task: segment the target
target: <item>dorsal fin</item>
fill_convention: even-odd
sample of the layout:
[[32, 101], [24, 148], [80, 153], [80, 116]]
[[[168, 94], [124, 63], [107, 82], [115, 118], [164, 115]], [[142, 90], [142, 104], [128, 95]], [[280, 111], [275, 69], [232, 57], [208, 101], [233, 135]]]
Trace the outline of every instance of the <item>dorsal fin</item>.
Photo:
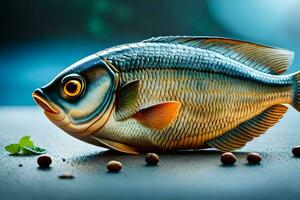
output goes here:
[[286, 106], [279, 104], [280, 105], [275, 105], [267, 109], [260, 114], [249, 120], [241, 124], [237, 127], [222, 135], [218, 137], [213, 139], [206, 143], [210, 146], [225, 152], [227, 151], [231, 151], [242, 148], [246, 143], [266, 132], [268, 129], [279, 121], [288, 109]]
[[291, 64], [293, 60], [294, 53], [291, 51], [283, 49], [266, 46], [248, 42], [226, 38], [214, 37], [183, 36], [166, 36], [162, 37], [156, 37], [145, 40], [142, 42], [153, 42], [166, 43], [179, 44], [210, 50], [221, 54], [255, 69], [262, 72], [272, 74], [281, 74], [286, 71]]

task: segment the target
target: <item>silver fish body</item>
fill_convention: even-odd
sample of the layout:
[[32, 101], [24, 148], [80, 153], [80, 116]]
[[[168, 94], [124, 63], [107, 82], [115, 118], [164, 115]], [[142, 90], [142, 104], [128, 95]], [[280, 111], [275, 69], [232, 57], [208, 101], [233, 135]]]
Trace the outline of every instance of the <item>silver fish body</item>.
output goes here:
[[[277, 75], [284, 71], [292, 61], [293, 54], [289, 51], [261, 46], [255, 44], [219, 38], [167, 37], [159, 37], [137, 43], [123, 45], [107, 49], [95, 54], [95, 56], [106, 62], [118, 75], [120, 88], [127, 83], [138, 83], [135, 101], [131, 108], [121, 109], [118, 102], [121, 97], [126, 95], [126, 90], [116, 89], [116, 103], [112, 108], [111, 113], [104, 125], [90, 134], [85, 135], [92, 143], [130, 153], [149, 150], [166, 150], [189, 149], [212, 147], [225, 151], [241, 148], [249, 141], [263, 133], [280, 119], [287, 109], [283, 104], [292, 104], [298, 111], [298, 73], [287, 75]], [[152, 112], [146, 109], [154, 107], [162, 102], [174, 102], [180, 102], [180, 108], [176, 116], [167, 127], [157, 130], [155, 123], [159, 125], [159, 116], [153, 115], [153, 127], [140, 118]], [[159, 108], [163, 114], [165, 108]], [[136, 115], [142, 111], [143, 115]]]
[[146, 147], [166, 149], [188, 149], [205, 147], [206, 142], [226, 132], [263, 111], [270, 106], [282, 103], [291, 103], [293, 96], [292, 92], [293, 84], [293, 76], [277, 76], [263, 73], [213, 51], [177, 44], [151, 43], [139, 43], [120, 46], [101, 52], [96, 55], [106, 59], [119, 69], [122, 81], [127, 82], [138, 79], [142, 80], [142, 84], [139, 99], [139, 110], [163, 101], [176, 100], [182, 102], [182, 108], [173, 126], [161, 131], [147, 129], [134, 120], [128, 120], [119, 122], [112, 119], [100, 133], [101, 137], [113, 139], [113, 140], [135, 146], [139, 143], [141, 148]]

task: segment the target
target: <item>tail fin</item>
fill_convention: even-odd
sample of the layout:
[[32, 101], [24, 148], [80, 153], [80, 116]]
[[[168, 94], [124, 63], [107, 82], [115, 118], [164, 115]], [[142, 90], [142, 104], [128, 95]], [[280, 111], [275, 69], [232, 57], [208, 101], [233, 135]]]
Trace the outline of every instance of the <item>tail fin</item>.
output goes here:
[[294, 81], [295, 79], [294, 90], [294, 96], [292, 104], [295, 109], [300, 112], [300, 71], [296, 73], [293, 75]]

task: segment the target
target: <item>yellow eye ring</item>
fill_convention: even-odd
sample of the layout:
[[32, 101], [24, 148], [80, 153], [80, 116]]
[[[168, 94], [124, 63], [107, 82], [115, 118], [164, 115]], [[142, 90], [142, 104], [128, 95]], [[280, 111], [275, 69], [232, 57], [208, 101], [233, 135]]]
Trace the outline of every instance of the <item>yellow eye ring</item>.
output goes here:
[[82, 83], [78, 80], [70, 80], [66, 82], [63, 88], [64, 93], [68, 96], [70, 97], [74, 97], [80, 94], [82, 90]]

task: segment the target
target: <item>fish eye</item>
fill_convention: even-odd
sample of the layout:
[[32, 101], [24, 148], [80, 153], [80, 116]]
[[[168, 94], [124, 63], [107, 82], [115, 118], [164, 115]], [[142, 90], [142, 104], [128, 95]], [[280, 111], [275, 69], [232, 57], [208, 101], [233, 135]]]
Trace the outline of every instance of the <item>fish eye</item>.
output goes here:
[[84, 80], [80, 75], [74, 74], [73, 74], [66, 76], [62, 81], [62, 91], [61, 93], [64, 98], [68, 99], [77, 97], [81, 95], [85, 86], [84, 84], [85, 84]]
[[77, 80], [69, 80], [64, 86], [64, 91], [66, 95], [71, 96], [75, 96], [79, 94], [81, 90], [81, 83]]

